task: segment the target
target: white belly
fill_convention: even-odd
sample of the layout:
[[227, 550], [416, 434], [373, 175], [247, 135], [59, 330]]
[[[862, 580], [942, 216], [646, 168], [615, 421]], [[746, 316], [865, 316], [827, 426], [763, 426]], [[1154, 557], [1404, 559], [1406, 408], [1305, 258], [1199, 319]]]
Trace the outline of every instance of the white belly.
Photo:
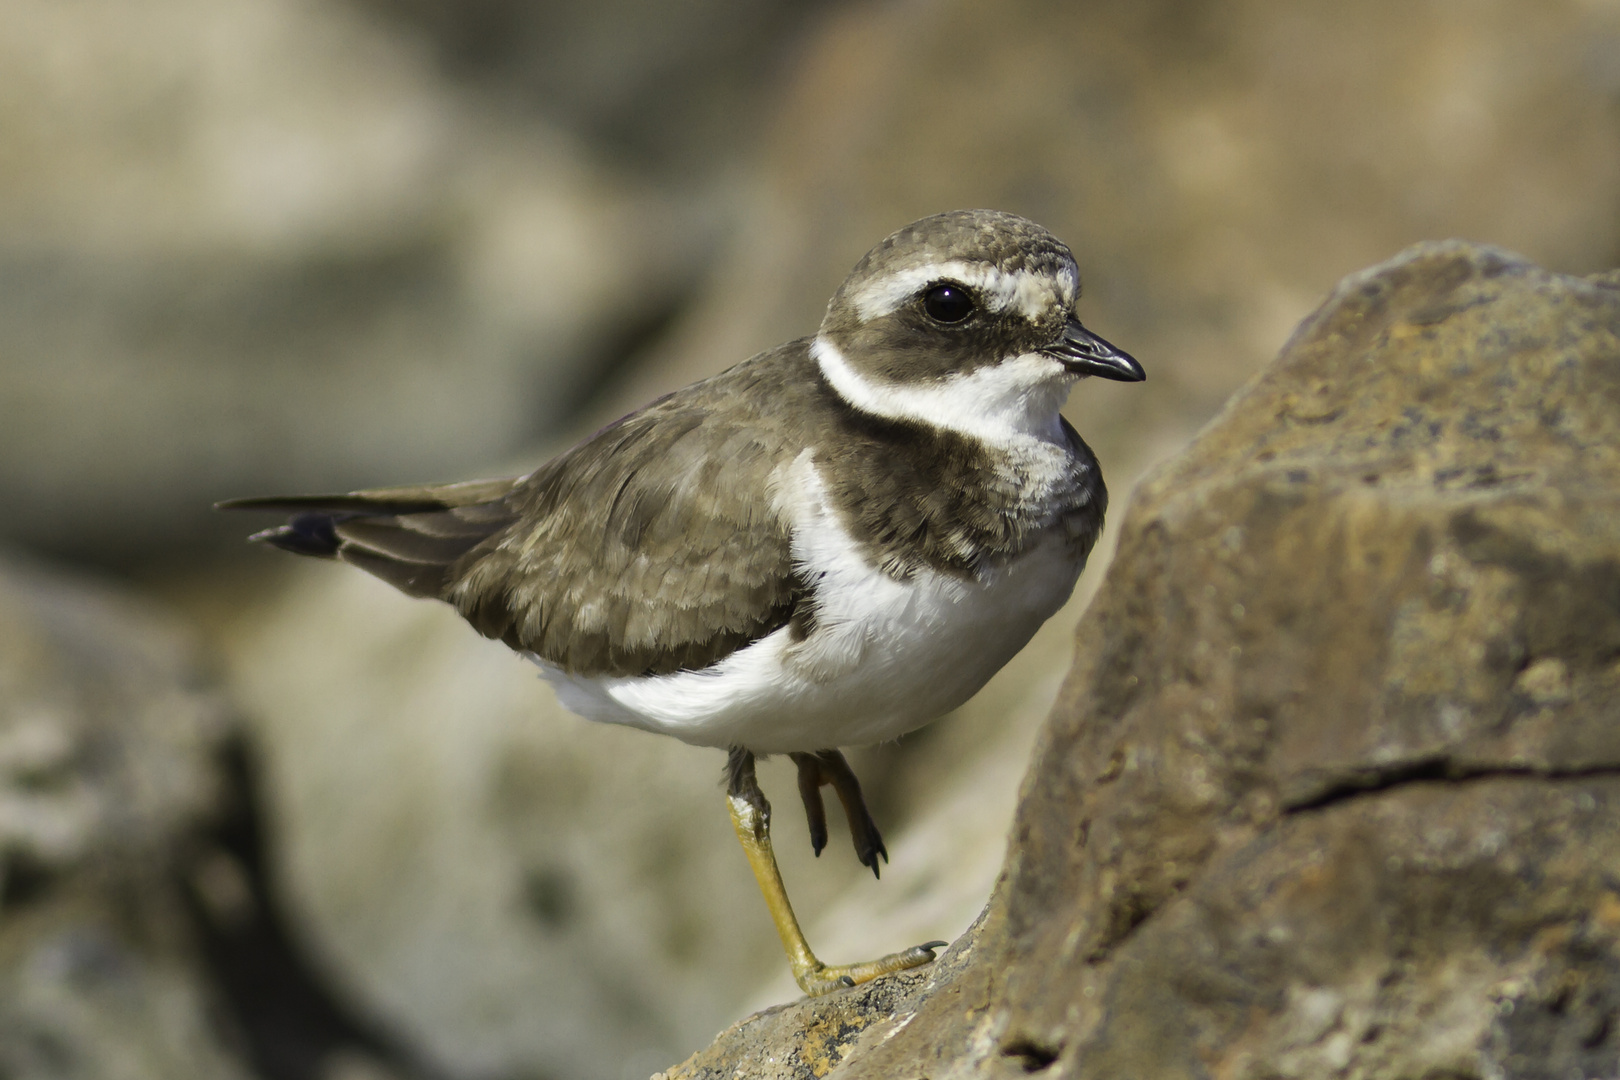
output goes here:
[[970, 581], [924, 570], [901, 582], [870, 566], [822, 498], [821, 484], [803, 459], [792, 469], [795, 503], [794, 558], [816, 582], [816, 631], [795, 643], [787, 626], [703, 670], [646, 677], [589, 678], [572, 675], [531, 655], [566, 707], [589, 719], [638, 727], [704, 746], [740, 746], [762, 753], [816, 750], [892, 739], [941, 716], [967, 699], [1018, 652], [1040, 626], [1067, 601], [1083, 563], [1058, 530], [1019, 557]]

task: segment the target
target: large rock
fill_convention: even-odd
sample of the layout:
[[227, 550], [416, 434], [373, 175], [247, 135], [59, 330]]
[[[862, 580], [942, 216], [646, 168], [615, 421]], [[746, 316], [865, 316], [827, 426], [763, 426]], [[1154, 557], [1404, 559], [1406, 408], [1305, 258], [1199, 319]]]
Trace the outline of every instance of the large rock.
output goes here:
[[214, 756], [228, 728], [220, 697], [203, 688], [193, 648], [174, 622], [118, 591], [8, 560], [0, 566], [0, 1075], [29, 1080], [231, 1080], [248, 1075], [230, 1033], [220, 1028], [221, 1006], [199, 952], [180, 878], [196, 853], [200, 831], [218, 807], [222, 779]]
[[981, 922], [929, 972], [760, 1015], [670, 1074], [771, 1076], [1386, 1077], [1614, 1076], [1620, 1069], [1620, 728], [1620, 293], [1614, 280], [1559, 277], [1494, 248], [1428, 243], [1342, 283], [1271, 366], [1190, 447], [1144, 483], [1126, 520], [1116, 560], [1080, 633], [1075, 664], [1026, 777], [1004, 875]]

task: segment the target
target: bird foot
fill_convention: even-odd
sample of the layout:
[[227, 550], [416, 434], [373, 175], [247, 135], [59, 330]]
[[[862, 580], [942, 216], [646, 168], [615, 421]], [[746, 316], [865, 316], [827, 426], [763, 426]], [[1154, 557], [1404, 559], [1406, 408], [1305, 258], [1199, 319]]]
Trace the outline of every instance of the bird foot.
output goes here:
[[744, 751], [734, 754], [728, 786], [728, 803], [735, 832], [747, 857], [777, 929], [797, 984], [808, 996], [821, 996], [843, 987], [854, 986], [892, 972], [914, 968], [933, 961], [936, 950], [948, 943], [936, 940], [867, 962], [838, 966], [824, 965], [813, 953], [800, 928], [787, 897], [771, 845], [769, 807], [755, 781], [753, 756]]
[[799, 986], [808, 996], [821, 996], [838, 989], [858, 985], [890, 973], [914, 968], [933, 962], [936, 950], [949, 944], [944, 941], [931, 941], [872, 961], [836, 966], [817, 963], [813, 966], [806, 965], [802, 970], [795, 964], [794, 977]]

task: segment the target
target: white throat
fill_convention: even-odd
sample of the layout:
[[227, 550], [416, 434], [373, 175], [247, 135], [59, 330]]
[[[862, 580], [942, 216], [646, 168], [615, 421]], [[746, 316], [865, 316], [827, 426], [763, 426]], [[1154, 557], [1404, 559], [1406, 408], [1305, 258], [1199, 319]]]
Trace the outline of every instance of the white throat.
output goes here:
[[891, 419], [918, 421], [972, 437], [991, 445], [1014, 446], [1036, 440], [1061, 446], [1066, 444], [1058, 414], [1076, 378], [1050, 357], [1032, 352], [932, 383], [911, 385], [872, 379], [856, 371], [833, 343], [818, 335], [809, 350], [829, 384], [848, 404], [864, 412]]

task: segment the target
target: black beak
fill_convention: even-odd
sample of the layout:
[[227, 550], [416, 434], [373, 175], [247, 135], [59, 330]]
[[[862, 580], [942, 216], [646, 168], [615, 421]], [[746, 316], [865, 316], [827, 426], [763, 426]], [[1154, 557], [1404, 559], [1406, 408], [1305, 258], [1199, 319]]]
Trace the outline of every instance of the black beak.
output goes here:
[[1096, 376], [1118, 381], [1137, 382], [1145, 380], [1145, 370], [1134, 358], [1084, 327], [1077, 320], [1069, 319], [1060, 342], [1042, 351], [1061, 362], [1069, 372], [1084, 376]]

